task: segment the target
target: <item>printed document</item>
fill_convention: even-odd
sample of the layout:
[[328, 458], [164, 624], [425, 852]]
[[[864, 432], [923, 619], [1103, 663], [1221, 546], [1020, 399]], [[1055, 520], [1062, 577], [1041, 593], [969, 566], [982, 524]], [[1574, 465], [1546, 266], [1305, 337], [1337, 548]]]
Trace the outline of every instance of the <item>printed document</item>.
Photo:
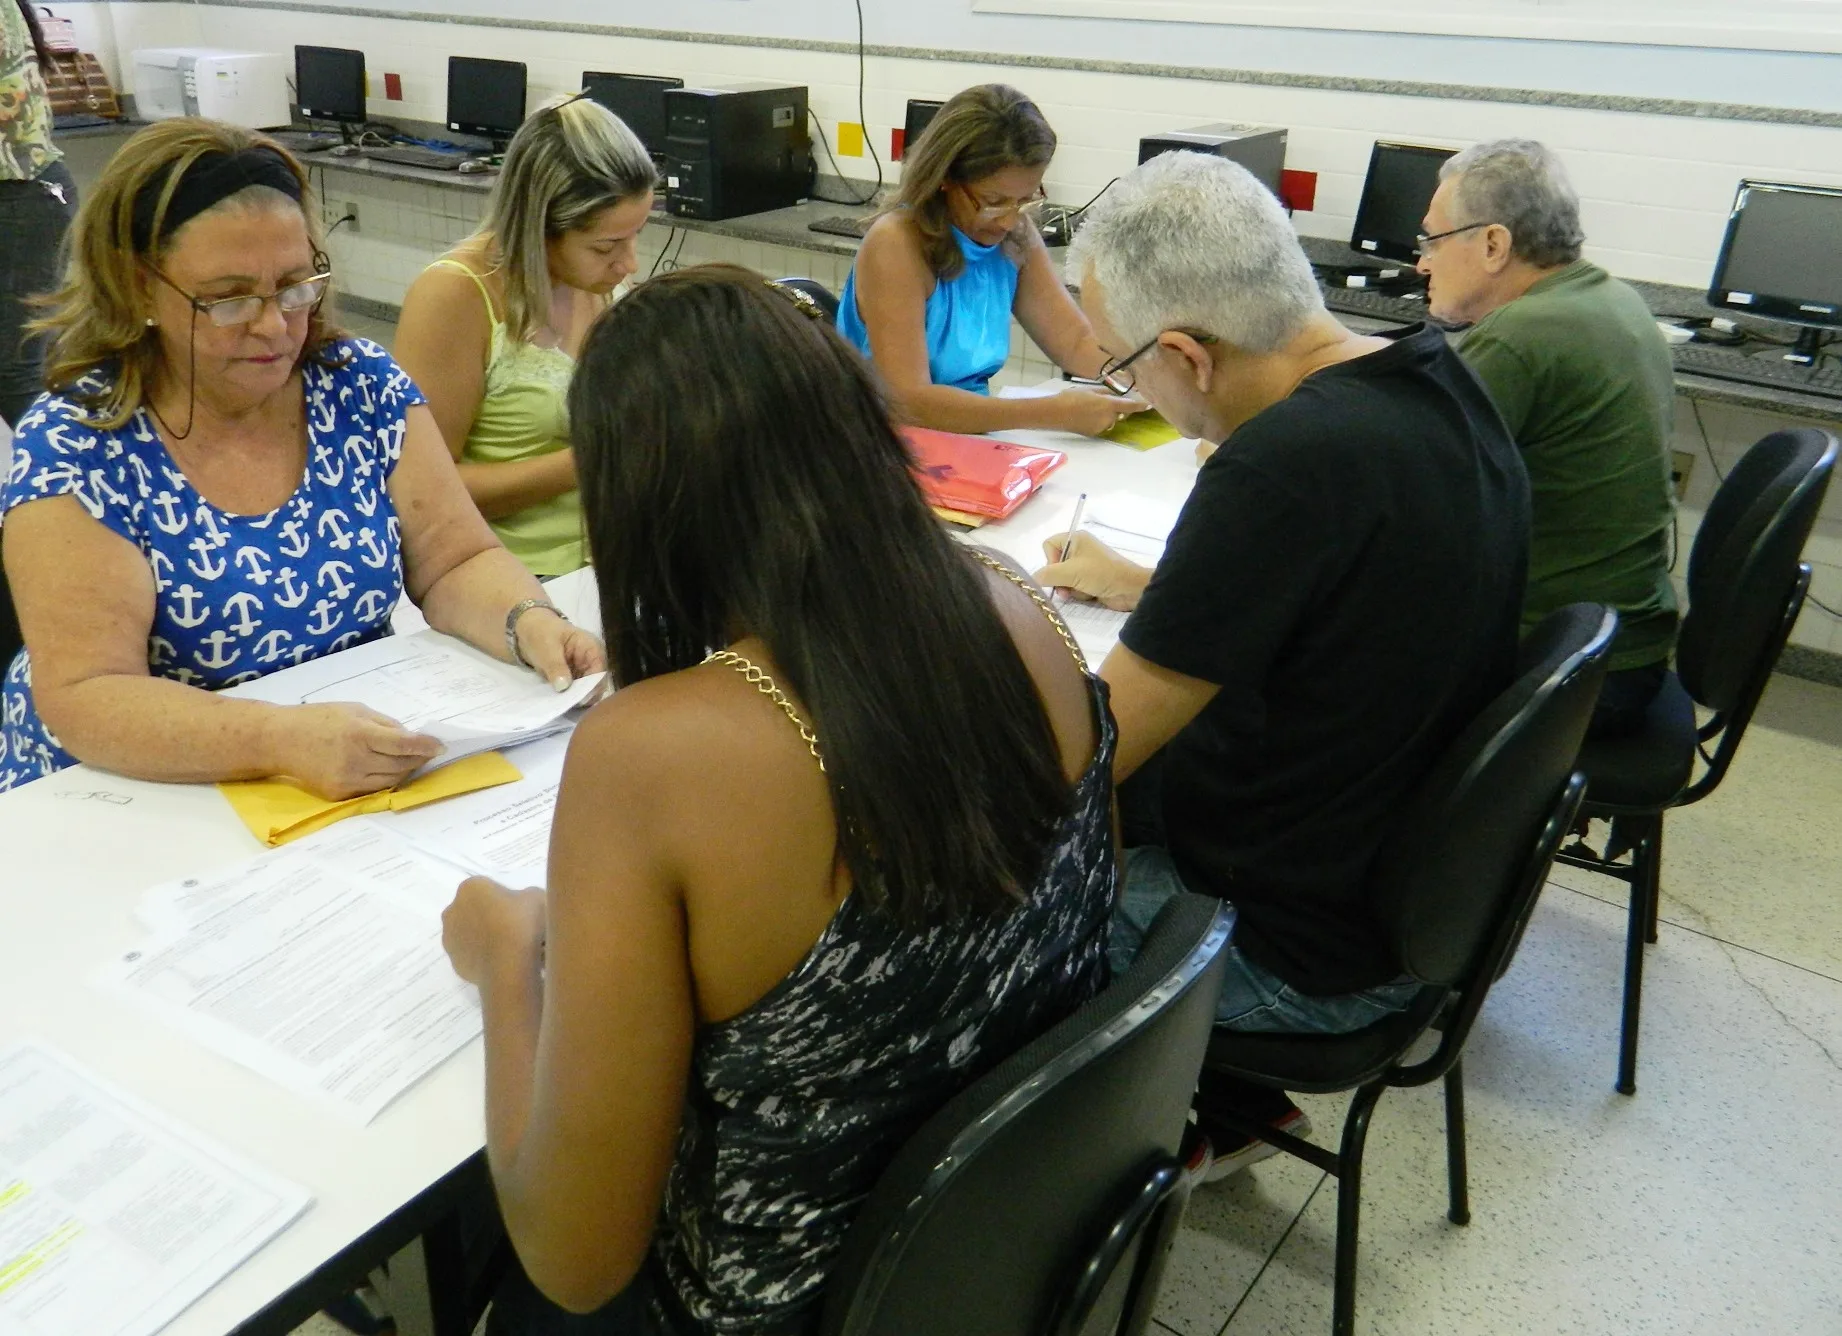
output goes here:
[[[1163, 555], [1167, 539], [1181, 508], [1181, 501], [1163, 501], [1128, 492], [1107, 492], [1090, 497], [1082, 530], [1138, 565], [1155, 568]], [[1071, 599], [1056, 604], [1092, 668], [1098, 669], [1117, 642], [1129, 614], [1104, 607], [1097, 603]]]
[[393, 835], [469, 874], [485, 874], [514, 889], [545, 885], [550, 830], [568, 744], [568, 735], [557, 735], [518, 747], [509, 757], [523, 773], [524, 779], [383, 818], [368, 818], [386, 827]]
[[447, 747], [434, 765], [570, 728], [582, 706], [598, 694], [606, 675], [598, 672], [579, 679], [559, 693], [527, 669], [498, 661], [449, 635], [426, 629], [404, 636], [390, 636], [231, 688], [226, 694], [284, 704], [356, 702], [392, 718], [407, 729], [435, 737]]
[[17, 1336], [152, 1336], [297, 1217], [310, 1201], [307, 1191], [255, 1168], [82, 1069], [48, 1047], [26, 1042], [0, 1053], [0, 1333]]
[[359, 1123], [368, 1123], [395, 1098], [479, 1034], [482, 1026], [476, 991], [454, 975], [441, 945], [439, 918], [461, 876], [457, 869], [398, 838], [375, 818], [342, 824], [213, 876], [158, 886], [145, 896], [140, 914], [153, 936], [106, 967], [99, 982], [213, 1049], [293, 1090], [324, 1101]]

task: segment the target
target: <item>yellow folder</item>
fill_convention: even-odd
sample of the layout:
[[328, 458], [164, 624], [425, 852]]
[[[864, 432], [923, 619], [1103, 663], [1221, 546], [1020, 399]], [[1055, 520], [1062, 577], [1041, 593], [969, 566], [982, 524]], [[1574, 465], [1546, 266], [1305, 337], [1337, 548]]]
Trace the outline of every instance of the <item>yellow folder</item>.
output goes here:
[[217, 786], [252, 833], [267, 846], [274, 847], [311, 834], [347, 817], [411, 809], [431, 802], [512, 782], [522, 778], [521, 772], [499, 752], [488, 752], [466, 757], [393, 788], [341, 801], [323, 799], [283, 779], [224, 782]]

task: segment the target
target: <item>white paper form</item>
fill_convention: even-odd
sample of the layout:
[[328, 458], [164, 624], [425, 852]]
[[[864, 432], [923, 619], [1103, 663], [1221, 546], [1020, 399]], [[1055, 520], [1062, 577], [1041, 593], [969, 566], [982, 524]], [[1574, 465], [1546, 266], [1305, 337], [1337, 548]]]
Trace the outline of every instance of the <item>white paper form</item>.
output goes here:
[[26, 1042], [0, 1053], [0, 1334], [21, 1336], [151, 1336], [298, 1216], [311, 1199], [305, 1190], [257, 1169], [78, 1067], [48, 1047]]
[[568, 728], [575, 710], [599, 692], [606, 674], [590, 674], [559, 693], [526, 669], [503, 663], [431, 628], [405, 636], [392, 636], [232, 688], [228, 694], [286, 704], [356, 702], [390, 717], [406, 728], [438, 738], [447, 747], [435, 764], [443, 764], [483, 751]]
[[[1182, 503], [1163, 501], [1128, 492], [1109, 492], [1090, 497], [1082, 530], [1138, 565], [1154, 568], [1162, 558], [1168, 534], [1173, 527]], [[1129, 614], [1109, 609], [1095, 603], [1071, 599], [1056, 604], [1092, 667], [1097, 669], [1116, 644]]]
[[393, 835], [468, 872], [482, 873], [515, 888], [545, 885], [550, 831], [568, 743], [563, 735], [524, 745], [509, 755], [525, 776], [519, 781], [372, 820], [387, 827]]
[[293, 1090], [325, 1101], [358, 1123], [368, 1123], [397, 1096], [481, 1033], [477, 992], [454, 974], [441, 947], [439, 912], [451, 900], [458, 873], [396, 838], [376, 822], [353, 820], [209, 878], [174, 883], [149, 892], [141, 911], [155, 935], [105, 968], [98, 981], [204, 1044]]

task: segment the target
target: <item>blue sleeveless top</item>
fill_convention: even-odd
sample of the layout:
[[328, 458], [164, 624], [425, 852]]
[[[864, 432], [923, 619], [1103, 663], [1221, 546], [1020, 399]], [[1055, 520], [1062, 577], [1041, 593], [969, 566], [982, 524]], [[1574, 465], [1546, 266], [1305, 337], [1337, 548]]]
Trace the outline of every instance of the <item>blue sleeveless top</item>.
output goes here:
[[[955, 226], [952, 231], [965, 262], [960, 274], [950, 279], [938, 279], [925, 307], [925, 328], [931, 381], [936, 384], [984, 394], [989, 380], [1004, 364], [1009, 354], [1011, 317], [1019, 280], [1019, 267], [1000, 245], [977, 244]], [[871, 353], [869, 335], [857, 306], [854, 267], [843, 289], [837, 321], [838, 332], [867, 356]]]
[[[74, 496], [91, 517], [141, 550], [158, 591], [147, 643], [149, 674], [214, 691], [381, 636], [403, 591], [399, 520], [387, 488], [403, 447], [408, 409], [425, 401], [419, 390], [379, 345], [351, 338], [328, 349], [335, 365], [307, 364], [302, 373], [309, 450], [300, 483], [289, 499], [264, 516], [225, 512], [200, 495], [167, 451], [145, 406], [118, 429], [88, 426], [80, 396], [105, 386], [101, 372], [84, 377], [66, 394], [43, 393], [19, 421], [11, 470], [0, 496], [0, 514], [45, 497]], [[6, 671], [0, 691], [0, 792], [75, 763], [38, 715], [32, 694], [30, 655], [22, 648]]]

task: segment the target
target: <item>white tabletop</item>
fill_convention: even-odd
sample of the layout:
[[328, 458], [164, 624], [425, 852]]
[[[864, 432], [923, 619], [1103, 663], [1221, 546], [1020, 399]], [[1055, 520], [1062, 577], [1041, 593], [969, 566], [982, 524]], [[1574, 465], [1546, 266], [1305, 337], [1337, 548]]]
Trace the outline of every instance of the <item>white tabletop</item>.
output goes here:
[[[194, 1128], [311, 1191], [314, 1201], [301, 1218], [168, 1326], [171, 1336], [218, 1336], [257, 1312], [474, 1154], [483, 1145], [483, 1064], [478, 1040], [436, 1070], [366, 1127], [348, 1125], [88, 983], [97, 969], [143, 936], [132, 914], [145, 888], [184, 876], [208, 873], [261, 852], [215, 787], [136, 782], [79, 766], [0, 796], [0, 1046], [28, 1036], [48, 1042]], [[1042, 564], [1040, 539], [1067, 526], [1077, 495], [1121, 489], [1156, 497], [1183, 496], [1194, 478], [1193, 442], [1177, 442], [1146, 453], [1054, 432], [1017, 432], [1006, 438], [1068, 450], [1069, 459], [1011, 519], [982, 528], [977, 537], [1034, 569]], [[593, 578], [581, 572], [551, 583], [552, 596], [579, 622], [596, 625]]]

